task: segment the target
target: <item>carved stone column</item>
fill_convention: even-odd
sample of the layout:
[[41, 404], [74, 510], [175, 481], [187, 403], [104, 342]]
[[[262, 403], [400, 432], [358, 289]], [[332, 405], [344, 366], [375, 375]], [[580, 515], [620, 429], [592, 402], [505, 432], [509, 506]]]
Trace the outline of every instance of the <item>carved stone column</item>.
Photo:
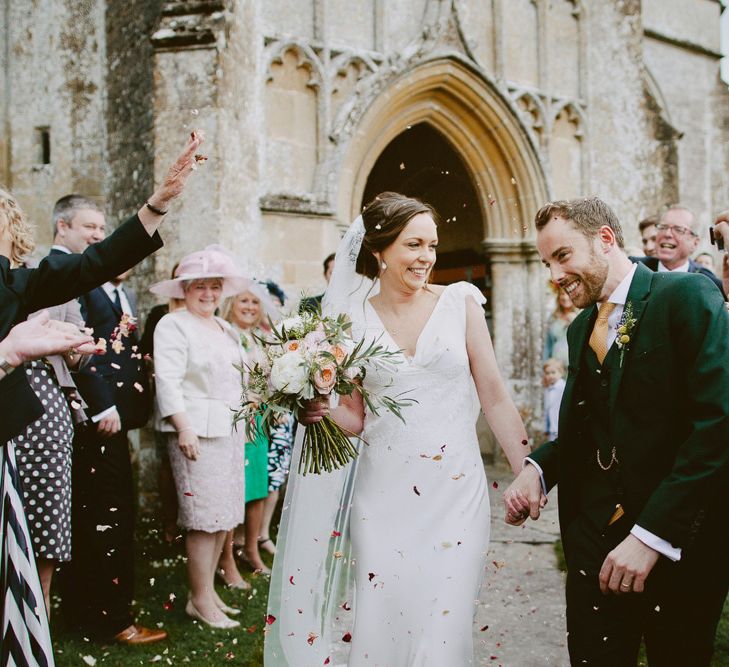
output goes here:
[[[492, 295], [491, 307], [493, 319], [491, 334], [500, 371], [524, 420], [531, 438], [538, 443], [543, 427], [542, 418], [541, 364], [544, 284], [547, 278], [541, 266], [533, 242], [524, 240], [500, 239], [489, 238], [482, 242], [491, 265]], [[491, 443], [496, 459], [505, 460], [496, 443]], [[487, 439], [482, 438], [482, 448], [486, 453], [490, 453]]]
[[193, 176], [179, 203], [175, 205], [165, 225], [166, 248], [157, 255], [155, 271], [158, 278], [166, 276], [175, 262], [183, 255], [212, 243], [222, 243], [245, 267], [247, 258], [257, 256], [260, 236], [260, 212], [257, 205], [259, 190], [261, 127], [264, 121], [261, 109], [260, 61], [263, 44], [257, 3], [228, 3], [221, 0], [171, 0], [164, 3], [159, 27], [151, 37], [155, 48], [154, 78], [155, 180], [159, 182], [171, 159], [182, 146], [186, 132], [201, 127], [207, 135], [201, 150], [209, 159]]

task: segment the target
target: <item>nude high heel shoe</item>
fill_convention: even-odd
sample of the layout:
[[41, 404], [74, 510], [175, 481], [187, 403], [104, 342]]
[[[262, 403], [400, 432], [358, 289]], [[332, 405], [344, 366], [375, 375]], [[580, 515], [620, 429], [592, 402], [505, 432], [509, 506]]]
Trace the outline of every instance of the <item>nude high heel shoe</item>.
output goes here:
[[212, 628], [217, 629], [230, 629], [241, 626], [239, 622], [227, 617], [218, 621], [211, 621], [205, 618], [197, 609], [193, 604], [192, 600], [188, 600], [185, 610], [186, 614], [192, 618], [198, 620]]

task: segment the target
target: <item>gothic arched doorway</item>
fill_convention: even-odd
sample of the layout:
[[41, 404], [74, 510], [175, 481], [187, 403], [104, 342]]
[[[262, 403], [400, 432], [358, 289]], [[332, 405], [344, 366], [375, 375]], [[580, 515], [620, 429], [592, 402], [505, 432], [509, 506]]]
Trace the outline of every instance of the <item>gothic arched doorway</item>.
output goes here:
[[[489, 292], [491, 330], [500, 367], [528, 424], [537, 432], [541, 426], [533, 408], [542, 400], [539, 379], [542, 330], [542, 303], [545, 279], [534, 245], [534, 213], [548, 198], [548, 189], [538, 150], [511, 101], [482, 73], [457, 58], [442, 58], [423, 63], [361, 90], [354, 103], [340, 114], [330, 138], [338, 148], [326, 170], [337, 175], [337, 217], [344, 222], [354, 219], [364, 203], [381, 190], [398, 190], [420, 196], [438, 209], [444, 220], [438, 258], [438, 283], [469, 279]], [[457, 212], [464, 202], [468, 213]]]
[[472, 178], [462, 158], [442, 134], [427, 123], [421, 123], [407, 129], [394, 139], [379, 156], [368, 177], [362, 201], [363, 206], [381, 191], [390, 190], [418, 198], [432, 205], [441, 216], [437, 261], [434, 274], [434, 283], [445, 284], [465, 280], [479, 287], [487, 298], [487, 309], [490, 302], [491, 285], [487, 259], [483, 247], [483, 223], [478, 195]]

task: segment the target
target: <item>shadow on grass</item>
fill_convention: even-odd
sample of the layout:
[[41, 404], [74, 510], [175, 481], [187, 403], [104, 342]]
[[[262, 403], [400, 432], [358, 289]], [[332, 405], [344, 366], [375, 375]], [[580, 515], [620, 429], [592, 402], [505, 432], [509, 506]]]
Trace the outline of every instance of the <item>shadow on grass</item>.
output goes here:
[[263, 663], [263, 643], [268, 585], [268, 578], [240, 570], [253, 587], [252, 591], [243, 592], [226, 589], [221, 583], [217, 590], [227, 604], [241, 609], [241, 614], [235, 617], [242, 625], [234, 630], [213, 630], [187, 616], [184, 611], [188, 590], [182, 538], [172, 545], [165, 544], [157, 530], [158, 522], [148, 514], [139, 517], [137, 531], [136, 588], [135, 610], [137, 622], [148, 627], [165, 629], [169, 634], [168, 640], [145, 646], [100, 645], [71, 633], [64, 626], [57, 597], [53, 599], [52, 630], [57, 667], [93, 665], [127, 666], [154, 663], [162, 665], [176, 665], [181, 664], [204, 667], [232, 664], [244, 667], [261, 667]]
[[[712, 667], [729, 667], [729, 600], [725, 602], [723, 612], [717, 630], [715, 641], [715, 652], [712, 661]], [[563, 572], [567, 572], [567, 568], [562, 543], [559, 539], [554, 546], [558, 569]], [[639, 658], [638, 665], [642, 667], [648, 665], [643, 645], [641, 651]], [[686, 613], [690, 613], [689, 609]]]

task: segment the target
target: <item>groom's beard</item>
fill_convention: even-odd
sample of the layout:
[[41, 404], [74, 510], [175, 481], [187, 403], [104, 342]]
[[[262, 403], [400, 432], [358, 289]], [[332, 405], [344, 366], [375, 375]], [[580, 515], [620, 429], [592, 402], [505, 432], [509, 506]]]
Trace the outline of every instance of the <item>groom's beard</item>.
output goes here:
[[575, 292], [570, 297], [576, 307], [583, 309], [596, 303], [600, 297], [608, 275], [608, 259], [591, 249], [590, 264], [593, 268], [582, 273], [579, 277], [581, 284]]

